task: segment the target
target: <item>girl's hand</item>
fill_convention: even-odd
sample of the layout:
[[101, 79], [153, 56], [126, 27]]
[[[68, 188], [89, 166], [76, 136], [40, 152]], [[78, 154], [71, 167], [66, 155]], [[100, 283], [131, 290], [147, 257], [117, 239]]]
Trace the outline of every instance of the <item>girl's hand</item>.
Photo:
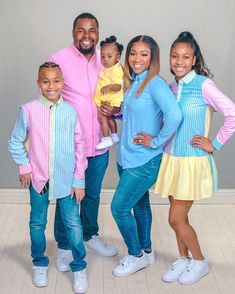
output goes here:
[[142, 132], [138, 132], [137, 134], [136, 132], [137, 137], [133, 138], [132, 141], [134, 144], [141, 145], [148, 147], [151, 147], [151, 141], [154, 137], [146, 133]]
[[110, 92], [111, 92], [111, 87], [110, 86], [112, 85], [108, 85], [104, 86], [101, 90], [101, 94], [103, 95], [105, 95]]
[[31, 171], [30, 173], [22, 174], [19, 175], [19, 179], [21, 187], [28, 188], [29, 188], [30, 184], [31, 176]]
[[194, 147], [196, 147], [204, 150], [208, 152], [213, 152], [215, 149], [211, 142], [209, 138], [202, 136], [197, 135], [195, 136], [191, 139], [190, 144]]
[[83, 188], [72, 188], [71, 193], [71, 200], [74, 196], [75, 194], [76, 199], [76, 203], [79, 204], [80, 204], [81, 200], [84, 198], [85, 192]]

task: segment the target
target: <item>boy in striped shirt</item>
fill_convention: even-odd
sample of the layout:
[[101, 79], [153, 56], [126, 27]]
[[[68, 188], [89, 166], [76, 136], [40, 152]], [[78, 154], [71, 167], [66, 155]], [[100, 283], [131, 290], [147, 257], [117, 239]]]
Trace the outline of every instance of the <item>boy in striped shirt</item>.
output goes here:
[[[14, 160], [19, 166], [19, 179], [22, 186], [29, 188], [30, 194], [30, 203], [31, 209], [29, 227], [30, 225], [31, 248], [31, 253], [33, 265], [33, 284], [38, 287], [42, 287], [47, 286], [48, 282], [48, 275], [47, 275], [49, 260], [45, 253], [46, 246], [45, 233], [49, 200], [56, 199], [57, 203], [56, 208], [56, 214], [60, 214], [72, 249], [72, 253], [70, 267], [74, 274], [74, 293], [85, 293], [88, 287], [86, 269], [86, 263], [84, 259], [86, 254], [83, 242], [83, 235], [79, 212], [79, 203], [84, 198], [85, 178], [85, 171], [87, 164], [85, 145], [82, 132], [75, 109], [64, 101], [60, 93], [64, 83], [60, 66], [52, 62], [46, 62], [40, 66], [38, 76], [38, 85], [41, 90], [42, 96], [38, 99], [25, 104], [20, 107], [19, 114], [8, 145], [10, 151]], [[29, 134], [29, 149], [27, 153], [24, 144], [27, 134]], [[63, 247], [59, 249], [63, 252]]]

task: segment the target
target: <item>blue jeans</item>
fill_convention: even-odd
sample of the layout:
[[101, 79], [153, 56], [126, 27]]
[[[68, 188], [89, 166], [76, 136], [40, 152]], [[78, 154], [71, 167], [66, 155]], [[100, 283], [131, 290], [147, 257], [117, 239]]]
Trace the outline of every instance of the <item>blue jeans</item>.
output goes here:
[[141, 253], [141, 249], [151, 248], [151, 231], [152, 215], [150, 205], [148, 189], [153, 185], [156, 180], [161, 162], [162, 154], [160, 154], [141, 166], [133, 168], [122, 169], [118, 164], [120, 179], [115, 192], [111, 205], [111, 211], [128, 249], [128, 253], [135, 256], [139, 255]]
[[[80, 213], [81, 221], [83, 229], [83, 239], [86, 241], [90, 239], [94, 235], [98, 235], [99, 228], [98, 223], [98, 212], [100, 200], [100, 195], [102, 184], [106, 169], [108, 165], [109, 155], [109, 151], [104, 154], [93, 157], [88, 157], [88, 166], [85, 173], [85, 196], [81, 202], [81, 208]], [[66, 235], [65, 230], [61, 222], [61, 219], [56, 212], [54, 226], [55, 238], [58, 243], [58, 247], [62, 249], [71, 249], [68, 239]]]
[[[86, 255], [82, 237], [83, 233], [79, 214], [79, 205], [77, 205], [75, 197], [71, 200], [70, 195], [61, 199], [57, 199], [56, 206], [56, 213], [60, 215], [62, 223], [70, 242], [74, 259], [70, 264], [72, 271], [78, 271], [83, 269], [86, 267], [86, 263], [84, 259]], [[45, 256], [46, 243], [45, 232], [47, 220], [47, 212], [49, 203], [48, 196], [48, 190], [43, 196], [36, 192], [32, 186], [30, 186], [30, 203], [31, 207], [30, 218], [30, 226], [31, 248], [31, 255], [33, 259], [33, 265], [38, 266], [48, 266], [49, 260], [47, 256]]]

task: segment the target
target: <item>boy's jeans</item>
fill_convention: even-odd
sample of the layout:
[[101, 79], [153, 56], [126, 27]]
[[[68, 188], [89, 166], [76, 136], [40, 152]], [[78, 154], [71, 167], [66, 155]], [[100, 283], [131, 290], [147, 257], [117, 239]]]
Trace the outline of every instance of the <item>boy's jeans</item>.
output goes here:
[[[31, 255], [33, 259], [33, 265], [38, 266], [48, 266], [49, 260], [47, 256], [45, 256], [46, 243], [45, 232], [47, 221], [47, 212], [49, 203], [48, 196], [48, 189], [44, 195], [37, 193], [31, 185], [30, 187], [30, 206], [31, 204], [30, 220], [29, 227], [30, 225], [31, 248]], [[80, 271], [86, 267], [86, 263], [84, 260], [86, 254], [83, 242], [83, 235], [82, 228], [80, 220], [79, 211], [79, 205], [76, 204], [76, 197], [72, 198], [71, 200], [70, 195], [63, 198], [57, 199], [57, 204], [60, 215], [72, 248], [72, 251], [74, 259], [70, 264], [72, 271]]]
[[135, 256], [139, 255], [141, 253], [141, 249], [151, 248], [151, 238], [150, 240], [152, 217], [150, 205], [148, 189], [155, 183], [161, 162], [162, 154], [160, 154], [141, 166], [133, 168], [122, 169], [118, 164], [118, 169], [120, 177], [118, 185], [111, 204], [111, 208], [112, 214], [116, 222], [128, 249], [128, 253]]

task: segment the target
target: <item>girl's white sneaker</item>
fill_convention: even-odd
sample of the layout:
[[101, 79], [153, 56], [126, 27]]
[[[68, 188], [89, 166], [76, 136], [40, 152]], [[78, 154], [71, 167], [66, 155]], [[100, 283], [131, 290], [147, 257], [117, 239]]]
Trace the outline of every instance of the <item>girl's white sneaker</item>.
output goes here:
[[178, 281], [179, 283], [187, 285], [195, 283], [201, 279], [204, 276], [209, 273], [209, 267], [207, 258], [202, 259], [204, 260], [199, 260], [191, 259], [187, 268], [182, 274], [179, 278]]

